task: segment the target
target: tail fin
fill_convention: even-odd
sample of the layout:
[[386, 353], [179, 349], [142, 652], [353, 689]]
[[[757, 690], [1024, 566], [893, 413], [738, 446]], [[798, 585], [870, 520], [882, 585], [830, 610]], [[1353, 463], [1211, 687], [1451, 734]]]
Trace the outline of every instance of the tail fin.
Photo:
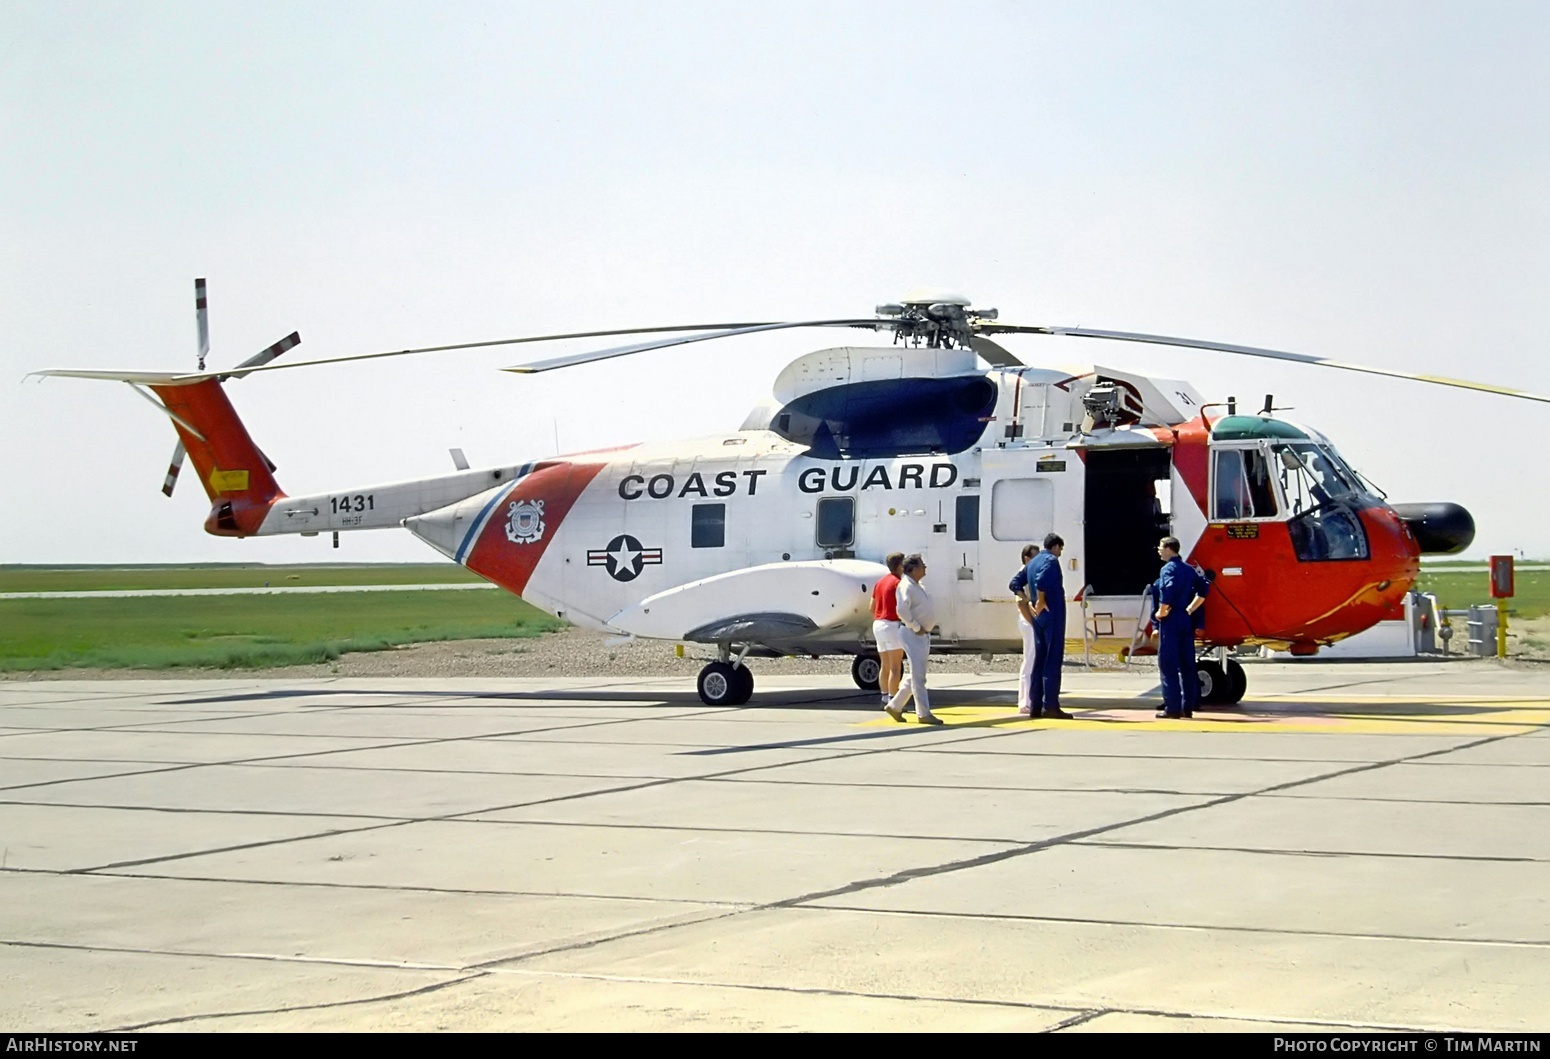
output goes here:
[[[252, 440], [222, 388], [223, 375], [216, 373], [187, 375], [153, 372], [53, 370], [31, 373], [41, 377], [71, 377], [125, 382], [169, 416], [213, 505], [204, 527], [210, 534], [242, 537], [256, 534], [272, 504], [285, 495], [273, 476], [274, 466]], [[145, 393], [142, 386], [154, 391], [160, 401]], [[181, 463], [175, 456], [174, 467]]]
[[189, 383], [148, 383], [149, 388], [161, 399], [213, 505], [204, 527], [210, 534], [241, 537], [255, 534], [274, 501], [285, 496], [273, 475], [274, 466], [255, 445], [216, 377]]
[[[135, 371], [53, 370], [30, 373], [29, 377], [71, 377], [125, 382], [172, 419], [179, 438], [165, 475], [162, 492], [171, 498], [186, 455], [192, 456], [199, 478], [213, 504], [204, 527], [210, 534], [239, 537], [257, 534], [274, 502], [284, 496], [272, 474], [275, 468], [253, 442], [222, 389], [223, 381], [263, 366], [301, 343], [299, 332], [294, 332], [225, 373], [205, 371], [209, 342], [207, 284], [204, 278], [195, 278], [195, 302], [198, 348], [198, 372], [193, 374]], [[160, 398], [159, 402], [140, 387], [147, 387]]]

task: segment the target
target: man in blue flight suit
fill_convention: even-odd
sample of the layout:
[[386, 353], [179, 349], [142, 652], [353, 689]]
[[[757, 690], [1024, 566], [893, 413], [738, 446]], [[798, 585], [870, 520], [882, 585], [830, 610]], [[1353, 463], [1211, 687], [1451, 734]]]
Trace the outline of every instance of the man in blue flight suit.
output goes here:
[[1161, 675], [1164, 707], [1155, 715], [1159, 718], [1191, 717], [1199, 698], [1199, 682], [1195, 661], [1194, 614], [1204, 603], [1209, 586], [1205, 578], [1186, 563], [1180, 555], [1180, 542], [1172, 536], [1162, 539], [1157, 550], [1164, 565], [1153, 587], [1160, 643], [1158, 658]]
[[1033, 599], [1032, 608], [1035, 648], [1029, 691], [1029, 716], [1069, 720], [1071, 716], [1060, 708], [1061, 669], [1065, 639], [1066, 607], [1060, 558], [1063, 548], [1063, 538], [1051, 532], [1044, 539], [1043, 551], [1033, 557], [1027, 567], [1027, 588]]

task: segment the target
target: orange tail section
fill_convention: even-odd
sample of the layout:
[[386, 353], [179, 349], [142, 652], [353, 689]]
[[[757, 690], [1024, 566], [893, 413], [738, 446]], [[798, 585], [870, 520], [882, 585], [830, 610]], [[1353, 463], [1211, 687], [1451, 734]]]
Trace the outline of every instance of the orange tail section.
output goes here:
[[285, 495], [273, 476], [274, 468], [252, 440], [222, 388], [220, 379], [208, 378], [193, 384], [175, 385], [148, 384], [174, 418], [174, 426], [213, 505], [204, 527], [213, 535], [244, 537], [255, 534], [274, 502]]

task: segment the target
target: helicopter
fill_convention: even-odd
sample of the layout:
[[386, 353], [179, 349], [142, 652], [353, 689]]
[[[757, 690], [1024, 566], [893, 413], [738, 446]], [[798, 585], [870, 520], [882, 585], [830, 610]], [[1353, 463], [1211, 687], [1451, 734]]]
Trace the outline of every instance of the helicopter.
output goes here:
[[[1157, 575], [1156, 541], [1170, 535], [1213, 584], [1196, 643], [1203, 703], [1228, 706], [1244, 698], [1248, 678], [1229, 650], [1262, 645], [1303, 657], [1400, 614], [1424, 554], [1457, 553], [1475, 536], [1470, 512], [1446, 501], [1391, 505], [1317, 429], [1279, 416], [1269, 395], [1257, 414], [1205, 400], [1189, 383], [1098, 365], [1076, 374], [1026, 364], [992, 337], [1008, 334], [1051, 335], [1202, 349], [1440, 384], [1542, 402], [1550, 398], [1486, 384], [1369, 367], [1285, 351], [1140, 333], [1011, 324], [952, 290], [923, 288], [856, 318], [677, 325], [524, 337], [275, 364], [301, 340], [295, 332], [232, 368], [209, 370], [206, 284], [196, 279], [198, 369], [193, 372], [48, 370], [32, 374], [126, 382], [170, 419], [178, 438], [162, 490], [170, 497], [187, 456], [211, 502], [205, 531], [228, 538], [402, 527], [451, 560], [561, 619], [611, 635], [713, 646], [717, 656], [698, 673], [697, 693], [708, 706], [742, 705], [755, 691], [750, 657], [850, 655], [856, 686], [876, 691], [880, 666], [871, 633], [871, 593], [890, 551], [919, 552], [940, 575], [931, 590], [939, 615], [932, 651], [990, 655], [1021, 650], [1009, 580], [1024, 546], [1054, 532], [1062, 536], [1068, 627], [1083, 633], [1070, 647], [1125, 656], [1146, 653], [1155, 630], [1148, 587]], [[737, 429], [692, 439], [648, 443], [475, 469], [454, 449], [455, 473], [291, 497], [235, 411], [224, 386], [254, 373], [346, 361], [570, 339], [668, 333], [658, 338], [511, 366], [517, 374], [551, 371], [688, 343], [799, 328], [836, 328], [889, 334], [888, 344], [831, 346], [796, 357]]]

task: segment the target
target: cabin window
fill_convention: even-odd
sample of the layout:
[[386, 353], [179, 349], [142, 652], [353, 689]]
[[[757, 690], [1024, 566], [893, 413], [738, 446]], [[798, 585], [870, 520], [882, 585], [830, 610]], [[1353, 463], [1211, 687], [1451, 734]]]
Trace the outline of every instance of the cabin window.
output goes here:
[[691, 548], [719, 548], [725, 545], [725, 504], [698, 504], [692, 506]]
[[1213, 520], [1226, 521], [1276, 517], [1278, 507], [1268, 460], [1260, 448], [1218, 450], [1214, 454]]
[[1042, 478], [1023, 478], [1019, 479], [1004, 479], [993, 484], [991, 498], [991, 535], [995, 540], [1027, 542], [1039, 540], [1053, 528], [1053, 482]]
[[854, 522], [855, 502], [852, 497], [823, 499], [818, 501], [817, 510], [816, 529], [818, 546], [826, 548], [849, 548], [854, 542]]
[[980, 499], [978, 495], [960, 495], [956, 499], [955, 522], [955, 539], [961, 541], [979, 541], [979, 519], [980, 515], [979, 504]]

